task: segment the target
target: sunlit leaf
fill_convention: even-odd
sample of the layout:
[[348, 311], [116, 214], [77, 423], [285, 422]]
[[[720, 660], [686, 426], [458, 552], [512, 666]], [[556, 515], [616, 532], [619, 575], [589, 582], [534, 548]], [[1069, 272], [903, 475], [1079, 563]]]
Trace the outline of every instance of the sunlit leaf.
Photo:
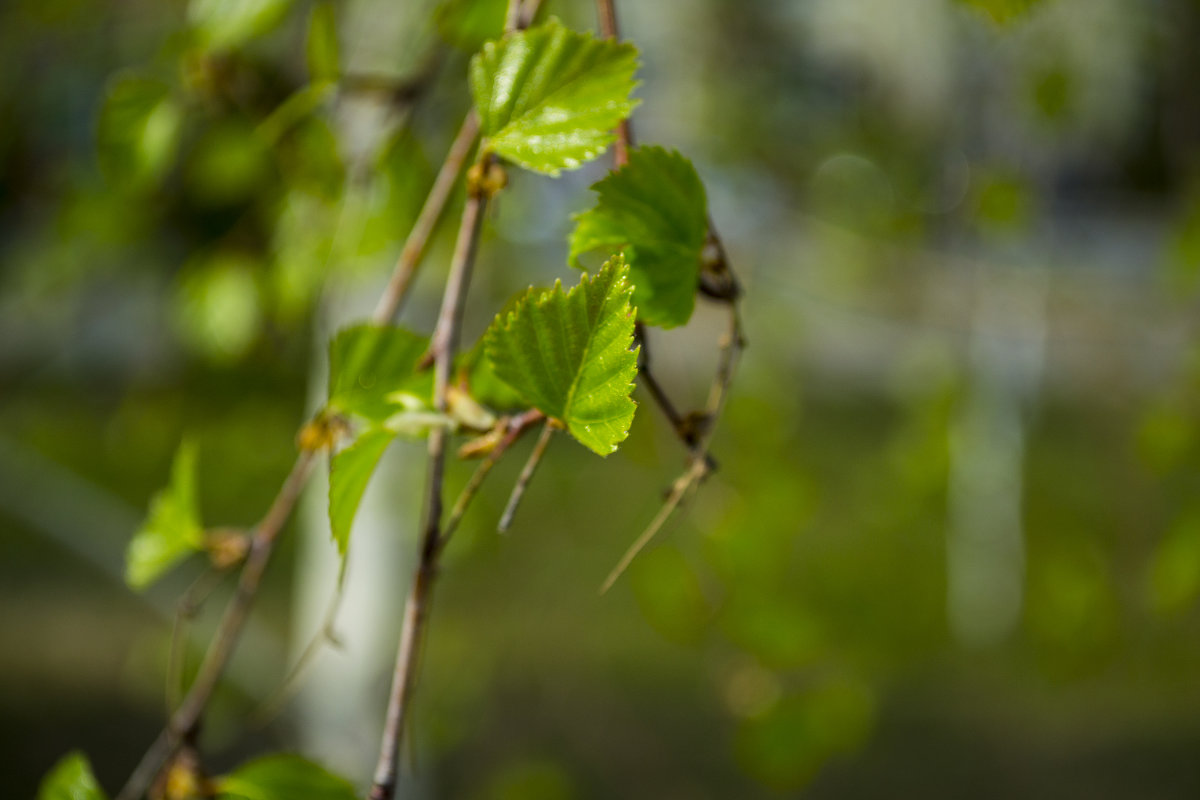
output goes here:
[[620, 255], [608, 261], [593, 279], [584, 274], [579, 285], [564, 293], [560, 282], [551, 290], [530, 290], [512, 312], [498, 316], [485, 336], [485, 349], [497, 376], [514, 388], [527, 403], [562, 423], [577, 440], [600, 455], [608, 455], [626, 438], [636, 407], [630, 396], [637, 371], [637, 351], [631, 349], [634, 323], [628, 267]]
[[528, 169], [555, 175], [562, 169], [572, 169], [602, 153], [613, 138], [612, 130], [637, 104], [629, 96], [636, 84], [633, 78], [637, 65], [637, 51], [633, 46], [570, 31], [554, 20], [548, 23], [488, 44], [472, 59], [470, 73], [471, 87], [486, 148]]
[[413, 407], [405, 401], [411, 398], [422, 399], [429, 396], [430, 372], [417, 373], [417, 363], [428, 348], [428, 339], [403, 328], [363, 324], [344, 329], [333, 339], [330, 346], [329, 407], [332, 411], [360, 416], [373, 423], [381, 424], [397, 413]]
[[244, 764], [232, 773], [218, 780], [218, 800], [358, 800], [352, 783], [314, 763], [297, 755], [282, 754], [267, 756]]
[[329, 514], [333, 539], [337, 544], [340, 553], [345, 556], [354, 518], [366, 488], [383, 454], [397, 434], [382, 429], [369, 431], [360, 436], [353, 443], [336, 454], [331, 461], [329, 481]]
[[202, 45], [211, 50], [223, 50], [235, 48], [270, 31], [280, 23], [292, 4], [292, 0], [190, 0], [188, 7], [188, 19]]
[[107, 800], [107, 796], [96, 781], [87, 758], [82, 753], [74, 752], [61, 759], [42, 781], [37, 800]]
[[576, 216], [576, 226], [570, 241], [570, 261], [581, 268], [580, 256], [599, 250], [605, 256], [623, 250], [630, 264], [630, 276], [635, 288], [633, 299], [641, 319], [650, 324], [672, 327], [686, 323], [692, 314], [707, 226], [707, 206], [704, 186], [691, 163], [680, 154], [657, 147], [642, 147], [631, 152], [628, 164], [591, 187], [598, 195], [597, 207]]
[[332, 2], [326, 0], [315, 5], [310, 16], [306, 48], [307, 63], [311, 82], [336, 81], [340, 75], [336, 8]]
[[137, 187], [149, 187], [160, 181], [173, 162], [177, 151], [183, 117], [182, 108], [172, 94], [170, 86], [158, 80], [126, 74], [112, 81], [106, 91], [97, 126], [97, 141], [100, 166], [109, 179], [121, 184]]
[[185, 440], [179, 447], [172, 466], [170, 484], [153, 498], [147, 519], [135, 534], [128, 547], [126, 559], [126, 580], [131, 587], [140, 590], [155, 580], [163, 573], [191, 553], [201, 549], [203, 545], [203, 527], [200, 521], [196, 497], [196, 446], [189, 440]]

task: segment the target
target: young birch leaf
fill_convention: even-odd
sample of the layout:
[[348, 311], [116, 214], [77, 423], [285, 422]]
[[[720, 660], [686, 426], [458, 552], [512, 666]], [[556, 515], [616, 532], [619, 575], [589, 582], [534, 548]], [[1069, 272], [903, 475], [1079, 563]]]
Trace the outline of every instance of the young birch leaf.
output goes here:
[[61, 759], [45, 777], [41, 784], [37, 800], [107, 800], [107, 796], [102, 790], [94, 776], [87, 758], [82, 753], [74, 752]]
[[486, 44], [470, 63], [471, 89], [481, 125], [484, 147], [526, 168], [556, 176], [561, 169], [573, 169], [602, 153], [613, 138], [612, 129], [631, 112], [637, 102], [628, 97], [636, 85], [637, 52], [634, 46], [572, 32], [555, 21]]
[[362, 324], [341, 330], [330, 344], [329, 409], [334, 412], [358, 415], [375, 424], [382, 424], [396, 413], [405, 409], [405, 398], [425, 399], [429, 394], [430, 374], [416, 372], [417, 363], [428, 348], [428, 339], [403, 328]]
[[560, 282], [551, 290], [530, 290], [511, 313], [497, 317], [485, 336], [485, 349], [496, 375], [515, 389], [527, 403], [560, 422], [582, 444], [605, 457], [626, 437], [637, 405], [630, 397], [637, 371], [637, 350], [631, 350], [635, 313], [629, 302], [633, 289], [623, 257], [618, 256], [607, 262], [593, 279], [584, 274], [579, 285], [564, 293]]
[[196, 497], [196, 449], [192, 441], [183, 441], [175, 455], [169, 485], [153, 498], [147, 519], [136, 533], [128, 546], [126, 560], [126, 581], [134, 590], [141, 590], [182, 559], [203, 547], [204, 530], [199, 518]]
[[648, 324], [670, 327], [686, 324], [692, 313], [707, 230], [707, 206], [704, 186], [692, 164], [680, 154], [657, 147], [642, 147], [631, 151], [628, 164], [591, 186], [598, 196], [597, 207], [576, 216], [576, 227], [570, 239], [570, 262], [581, 268], [580, 255], [601, 250], [605, 256], [622, 250], [630, 263], [630, 276], [635, 288], [633, 298], [639, 317]]
[[287, 754], [278, 754], [264, 757], [244, 764], [232, 773], [218, 780], [217, 800], [357, 800], [357, 794], [349, 781], [300, 756]]
[[397, 435], [389, 430], [375, 429], [362, 434], [350, 445], [334, 455], [331, 461], [329, 481], [329, 513], [332, 535], [341, 555], [345, 557], [354, 518], [366, 488], [385, 450]]

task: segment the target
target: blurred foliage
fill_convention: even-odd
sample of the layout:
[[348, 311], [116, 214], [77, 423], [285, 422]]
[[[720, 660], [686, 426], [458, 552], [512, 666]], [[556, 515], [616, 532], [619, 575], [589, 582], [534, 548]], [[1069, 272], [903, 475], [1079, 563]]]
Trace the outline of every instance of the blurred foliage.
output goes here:
[[[640, 45], [645, 63], [637, 136], [689, 154], [746, 287], [750, 349], [715, 450], [720, 469], [602, 603], [594, 588], [656, 507], [683, 454], [646, 398], [625, 451], [601, 464], [564, 440], [529, 491], [518, 532], [500, 540], [489, 529], [516, 474], [504, 464], [451, 549], [418, 709], [419, 751], [441, 797], [579, 797], [940, 796], [1055, 797], [1196, 797], [1200, 699], [1200, 369], [1195, 322], [1200, 255], [1196, 78], [1200, 8], [1192, 1], [823, 0], [666, 5], [619, 2], [624, 36]], [[290, 463], [326, 327], [346, 307], [360, 313], [390, 268], [467, 101], [467, 60], [503, 19], [501, 0], [448, 0], [395, 8], [361, 2], [13, 0], [0, 6], [0, 364], [0, 599], [0, 730], [10, 794], [27, 797], [63, 751], [84, 746], [106, 785], [115, 785], [159, 724], [165, 629], [145, 604], [167, 607], [200, 565], [183, 565], [137, 601], [122, 588], [118, 562], [147, 498], [163, 486], [184, 431], [197, 440], [205, 520], [257, 520]], [[489, 219], [473, 304], [485, 320], [519, 289], [572, 276], [566, 263], [571, 213], [587, 209], [602, 168], [550, 182], [515, 179], [506, 207]], [[960, 641], [947, 621], [955, 497], [979, 479], [1020, 544], [1019, 617], [1002, 638], [984, 646]], [[660, 377], [683, 408], [701, 405], [712, 351], [657, 332], [649, 342]], [[286, 537], [258, 618], [274, 633], [288, 630], [296, 555]], [[228, 764], [248, 754], [233, 734], [252, 699], [231, 688], [207, 732]], [[443, 274], [448, 231], [440, 230], [410, 310], [414, 329], [430, 327], [430, 288]], [[589, 2], [547, 4], [572, 27], [593, 26]], [[716, 340], [719, 322], [701, 301], [686, 334]], [[972, 455], [969, 408], [1000, 432]], [[276, 680], [284, 666], [256, 639], [247, 658]], [[269, 730], [281, 747], [298, 741], [286, 722]]]

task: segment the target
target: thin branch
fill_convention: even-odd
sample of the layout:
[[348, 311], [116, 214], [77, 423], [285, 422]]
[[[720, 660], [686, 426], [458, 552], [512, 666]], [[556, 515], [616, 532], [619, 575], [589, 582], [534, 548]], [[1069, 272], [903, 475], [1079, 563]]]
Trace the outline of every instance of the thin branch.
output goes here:
[[[616, 140], [614, 147], [614, 166], [619, 169], [628, 163], [629, 150], [633, 147], [633, 136], [630, 122], [627, 117], [621, 121], [615, 130]], [[615, 6], [615, 0], [596, 0], [596, 5], [601, 34], [606, 38], [615, 40], [619, 39], [619, 30]]]
[[514, 487], [498, 525], [498, 530], [504, 532], [508, 530], [526, 490], [535, 473], [545, 453], [556, 427], [551, 420], [547, 420], [544, 424], [539, 438]]
[[276, 538], [293, 510], [314, 463], [316, 454], [310, 450], [300, 454], [268, 511], [255, 528], [248, 556], [242, 569], [237, 587], [189, 691], [180, 706], [171, 716], [165, 729], [143, 757], [115, 800], [138, 800], [154, 780], [165, 760], [170, 757], [181, 744], [195, 737], [205, 708], [234, 650], [259, 587]]
[[388, 324], [394, 319], [403, 304], [432, 234], [447, 204], [479, 131], [479, 121], [473, 110], [466, 116], [435, 179], [434, 183], [402, 250], [392, 274], [371, 318], [377, 324]]
[[184, 690], [183, 679], [186, 643], [188, 638], [188, 627], [214, 589], [227, 572], [209, 567], [192, 583], [178, 603], [173, 626], [166, 676], [166, 711], [168, 718], [181, 702]]
[[441, 535], [442, 541], [440, 546], [444, 547], [457, 528], [468, 507], [478, 492], [487, 476], [515, 441], [530, 427], [545, 418], [541, 411], [533, 409], [516, 417], [508, 418], [505, 435], [483, 459], [461, 492], [444, 525]]
[[254, 726], [263, 727], [275, 717], [291, 699], [302, 684], [317, 655], [326, 644], [340, 646], [335, 627], [336, 618], [344, 596], [345, 581], [347, 572], [347, 558], [342, 558], [339, 568], [334, 590], [320, 627], [311, 638], [280, 686], [251, 716]]
[[[448, 432], [439, 426], [429, 433], [429, 466], [419, 562], [406, 603], [379, 756], [369, 796], [370, 800], [390, 800], [395, 794], [398, 755], [402, 742], [414, 684], [417, 658], [442, 543], [441, 524], [443, 505], [443, 484]], [[437, 324], [431, 342], [431, 353], [434, 358], [434, 409], [445, 413], [453, 358], [458, 344], [463, 303], [469, 282], [487, 201], [485, 191], [480, 184], [469, 188]], [[486, 158], [479, 163], [481, 175], [486, 172]]]

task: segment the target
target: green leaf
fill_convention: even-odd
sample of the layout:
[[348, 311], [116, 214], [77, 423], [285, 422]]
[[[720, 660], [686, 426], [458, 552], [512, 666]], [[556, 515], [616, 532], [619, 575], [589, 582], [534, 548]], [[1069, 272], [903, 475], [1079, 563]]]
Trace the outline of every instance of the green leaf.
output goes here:
[[329, 481], [329, 513], [332, 535], [342, 557], [346, 554], [354, 518], [366, 488], [384, 452], [397, 435], [392, 431], [377, 429], [362, 434], [353, 443], [334, 455], [331, 461]]
[[704, 186], [692, 164], [680, 154], [657, 147], [644, 147], [631, 151], [628, 164], [591, 186], [598, 196], [597, 207], [576, 216], [576, 227], [571, 237], [569, 258], [573, 265], [581, 268], [580, 255], [601, 250], [605, 257], [622, 250], [630, 263], [630, 277], [635, 286], [633, 300], [640, 318], [648, 324], [672, 327], [686, 323], [693, 311], [703, 248], [707, 233], [707, 206]]
[[509, 411], [524, 408], [526, 404], [520, 394], [496, 375], [491, 362], [486, 356], [483, 338], [473, 348], [463, 355], [458, 366], [461, 375], [465, 375], [470, 396], [478, 402], [489, 408], [500, 411]]
[[961, 4], [973, 7], [988, 15], [996, 24], [1007, 24], [1019, 18], [1043, 2], [1043, 0], [956, 0]]
[[247, 763], [218, 781], [218, 800], [358, 800], [352, 783], [297, 755], [279, 754], [264, 757]]
[[292, 0], [191, 0], [188, 6], [188, 18], [203, 46], [211, 50], [225, 50], [235, 48], [270, 31], [280, 23], [291, 6]]
[[406, 400], [427, 400], [431, 393], [431, 375], [429, 371], [416, 373], [417, 363], [428, 348], [428, 339], [403, 328], [363, 324], [344, 329], [332, 340], [330, 348], [329, 409], [336, 412], [358, 415], [375, 424], [381, 424], [394, 415], [412, 407]]
[[134, 590], [141, 590], [182, 559], [203, 548], [204, 530], [199, 518], [196, 499], [196, 446], [189, 440], [185, 440], [179, 447], [173, 463], [170, 484], [153, 498], [147, 519], [128, 545], [126, 561], [126, 581]]
[[310, 16], [308, 34], [306, 44], [306, 55], [310, 78], [313, 83], [335, 81], [339, 78], [339, 44], [337, 34], [337, 25], [336, 10], [332, 2], [325, 1], [315, 5]]
[[637, 370], [637, 350], [631, 350], [635, 315], [629, 301], [633, 290], [623, 257], [618, 256], [607, 262], [593, 279], [584, 274], [579, 285], [564, 293], [560, 281], [550, 290], [530, 290], [511, 313], [497, 316], [485, 337], [486, 353], [497, 376], [515, 389], [527, 403], [560, 422], [581, 443], [602, 456], [612, 453], [626, 436], [637, 405], [630, 397]]
[[113, 80], [107, 88], [97, 124], [98, 163], [108, 179], [118, 184], [138, 188], [149, 188], [159, 183], [173, 163], [177, 151], [183, 119], [183, 110], [173, 96], [169, 85], [161, 81], [133, 75], [124, 75]]
[[96, 781], [86, 756], [78, 752], [74, 752], [61, 759], [42, 781], [37, 800], [107, 800], [107, 796]]
[[561, 169], [573, 169], [602, 153], [613, 138], [612, 130], [637, 104], [628, 97], [636, 85], [633, 76], [637, 66], [637, 51], [633, 46], [570, 31], [553, 19], [546, 24], [486, 44], [470, 63], [471, 89], [485, 139], [484, 147], [526, 168], [556, 176]]

